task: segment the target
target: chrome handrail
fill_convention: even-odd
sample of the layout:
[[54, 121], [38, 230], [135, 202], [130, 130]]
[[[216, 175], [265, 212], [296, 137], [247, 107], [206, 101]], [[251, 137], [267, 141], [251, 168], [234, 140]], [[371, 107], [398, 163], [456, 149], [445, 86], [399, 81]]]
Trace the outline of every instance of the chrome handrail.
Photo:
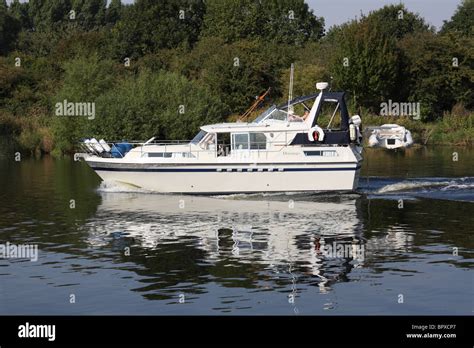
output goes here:
[[[224, 149], [227, 146], [230, 150], [223, 156], [229, 156], [234, 152], [241, 153], [247, 151], [250, 153], [255, 154], [259, 158], [264, 155], [267, 159], [269, 153], [279, 152], [290, 147], [288, 133], [294, 133], [294, 131], [285, 131], [284, 140], [254, 141], [247, 142], [249, 148], [243, 149], [237, 149], [229, 144], [219, 142], [213, 143], [215, 146], [212, 150], [208, 147], [204, 148], [191, 142], [191, 140], [164, 140], [156, 139], [147, 143], [144, 141], [128, 141], [124, 140], [116, 141], [107, 141], [106, 143], [111, 149], [116, 148], [118, 143], [128, 143], [134, 148], [140, 145], [140, 156], [142, 157], [151, 152], [157, 152], [157, 150], [151, 151], [146, 148], [153, 145], [162, 147], [165, 153], [169, 151], [177, 153], [181, 153], [185, 152], [195, 157], [199, 158], [199, 153], [213, 153], [215, 157], [218, 157], [219, 150], [219, 146], [224, 145]], [[87, 146], [84, 142], [79, 143], [81, 149], [90, 154], [101, 156], [105, 151], [104, 147], [99, 143], [98, 143], [104, 151], [102, 154], [93, 147]], [[174, 151], [168, 147], [175, 146], [178, 145], [187, 145], [188, 150]], [[121, 152], [120, 155], [123, 159], [124, 155]], [[266, 148], [261, 148], [263, 144]]]

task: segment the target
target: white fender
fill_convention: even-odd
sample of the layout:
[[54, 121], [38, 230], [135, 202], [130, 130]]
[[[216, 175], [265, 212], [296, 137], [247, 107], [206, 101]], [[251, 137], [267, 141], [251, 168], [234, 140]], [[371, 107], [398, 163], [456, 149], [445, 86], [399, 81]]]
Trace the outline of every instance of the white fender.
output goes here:
[[106, 152], [110, 152], [111, 150], [110, 146], [106, 143], [104, 139], [100, 139], [102, 140], [99, 140], [99, 143]]
[[96, 152], [101, 153], [104, 151], [104, 150], [97, 140], [98, 139], [92, 138], [90, 141], [90, 145], [94, 148]]
[[350, 124], [349, 127], [349, 131], [350, 139], [351, 141], [355, 141], [357, 139], [357, 135], [356, 126], [354, 124]]
[[413, 139], [410, 131], [408, 130], [406, 130], [405, 139], [406, 139], [405, 144], [406, 147], [408, 147], [412, 145], [413, 143]]
[[316, 132], [318, 133], [318, 138], [317, 136], [318, 141], [323, 141], [325, 136], [324, 132], [322, 128], [316, 125], [316, 126], [313, 127], [309, 129], [308, 133], [307, 133], [309, 141], [314, 142], [315, 140], [313, 135], [315, 131]]
[[376, 134], [372, 134], [372, 136], [371, 134], [368, 140], [368, 143], [370, 147], [374, 147], [379, 145], [379, 141]]
[[91, 141], [90, 139], [86, 139], [85, 138], [84, 143], [86, 147], [91, 153], [95, 153], [95, 148], [92, 146]]

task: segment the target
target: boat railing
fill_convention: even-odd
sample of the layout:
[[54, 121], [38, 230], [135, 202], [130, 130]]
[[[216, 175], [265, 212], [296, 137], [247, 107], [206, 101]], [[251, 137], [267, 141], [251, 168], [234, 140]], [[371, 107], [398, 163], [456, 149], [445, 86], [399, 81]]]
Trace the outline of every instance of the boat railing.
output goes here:
[[[147, 152], [142, 150], [146, 146], [157, 145], [164, 146], [179, 145], [183, 145], [190, 144], [191, 140], [168, 140], [136, 141], [120, 140], [108, 141], [104, 141], [102, 138], [100, 141], [90, 142], [85, 142], [84, 140], [78, 143], [79, 149], [85, 153], [99, 156], [103, 156], [104, 154], [109, 153], [112, 149], [117, 148], [119, 144], [128, 144], [133, 147], [141, 147], [142, 152]], [[118, 153], [123, 157], [122, 153], [119, 151]]]
[[[103, 157], [107, 157], [111, 156], [111, 150], [120, 148], [120, 144], [129, 144], [133, 148], [140, 147], [140, 157], [148, 157], [148, 153], [163, 153], [162, 157], [173, 157], [173, 153], [181, 153], [183, 157], [191, 157], [199, 159], [201, 154], [205, 153], [214, 157], [223, 157], [234, 156], [244, 158], [267, 159], [270, 154], [280, 152], [290, 147], [288, 135], [285, 131], [285, 136], [281, 139], [262, 141], [249, 141], [239, 145], [241, 147], [228, 143], [219, 141], [210, 143], [203, 147], [202, 144], [196, 144], [189, 140], [167, 140], [131, 141], [110, 141], [106, 142], [101, 139], [99, 142], [90, 143], [81, 142], [78, 146], [86, 153]], [[148, 148], [154, 145], [162, 147], [162, 150], [152, 149]], [[125, 156], [121, 151], [117, 151], [121, 158]], [[180, 150], [174, 147], [180, 145]]]

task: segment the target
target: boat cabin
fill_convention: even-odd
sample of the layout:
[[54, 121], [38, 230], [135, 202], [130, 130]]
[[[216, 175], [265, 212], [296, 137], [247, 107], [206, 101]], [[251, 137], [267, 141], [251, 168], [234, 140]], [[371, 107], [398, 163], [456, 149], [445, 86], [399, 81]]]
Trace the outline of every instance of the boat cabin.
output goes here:
[[[309, 146], [348, 145], [351, 141], [349, 131], [350, 120], [344, 98], [344, 92], [328, 92], [322, 91], [321, 93], [300, 97], [280, 106], [273, 105], [251, 122], [222, 123], [203, 126], [191, 143], [198, 146], [203, 150], [216, 151], [218, 156], [227, 156], [232, 153], [243, 155], [261, 151], [279, 151], [282, 146]], [[315, 127], [321, 128], [325, 135], [319, 139], [310, 138], [307, 133]]]

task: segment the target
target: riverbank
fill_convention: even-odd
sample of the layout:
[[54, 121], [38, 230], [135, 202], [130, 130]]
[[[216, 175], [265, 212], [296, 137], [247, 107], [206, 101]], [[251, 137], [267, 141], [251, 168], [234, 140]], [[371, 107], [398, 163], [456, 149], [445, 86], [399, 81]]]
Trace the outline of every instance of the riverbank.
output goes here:
[[379, 126], [383, 124], [387, 124], [392, 123], [401, 125], [410, 130], [414, 139], [415, 145], [440, 145], [463, 146], [474, 146], [474, 112], [464, 111], [456, 114], [447, 113], [440, 119], [434, 122], [424, 122], [406, 117], [389, 117], [374, 115], [365, 115], [362, 119], [364, 127], [371, 126]]
[[[439, 145], [462, 146], [474, 146], [474, 112], [463, 111], [456, 114], [450, 113], [446, 113], [443, 118], [434, 122], [425, 122], [406, 117], [389, 117], [374, 115], [362, 115], [363, 127], [378, 126], [389, 123], [395, 123], [403, 126], [410, 130], [414, 139], [415, 145]], [[19, 151], [38, 155], [44, 153], [50, 153], [56, 156], [62, 155], [56, 144], [65, 140], [56, 137], [51, 125], [52, 121], [51, 118], [31, 117], [24, 117], [20, 118], [5, 114], [0, 114], [0, 134], [2, 134], [2, 138], [8, 138], [14, 142]], [[143, 134], [143, 139], [147, 138], [149, 134]], [[122, 138], [118, 133], [116, 139]]]

